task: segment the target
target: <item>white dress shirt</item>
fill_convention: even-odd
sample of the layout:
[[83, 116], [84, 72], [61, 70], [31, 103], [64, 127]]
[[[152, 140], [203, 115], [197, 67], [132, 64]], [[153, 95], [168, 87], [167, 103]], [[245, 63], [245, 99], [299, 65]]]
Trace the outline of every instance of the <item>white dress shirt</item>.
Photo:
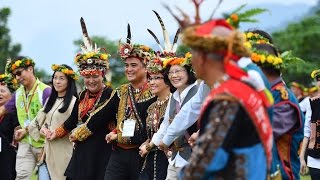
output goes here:
[[[179, 104], [181, 108], [181, 106], [182, 104], [189, 91], [192, 87], [196, 86], [196, 81], [195, 83], [188, 86], [181, 92], [181, 95], [177, 89], [172, 95], [168, 103], [164, 117], [164, 119], [161, 124], [159, 129], [153, 136], [151, 141], [158, 147], [162, 139], [166, 133], [167, 129], [168, 128], [170, 124], [169, 119], [170, 118], [169, 115], [170, 106], [172, 98], [174, 98]], [[179, 155], [179, 151], [173, 160], [169, 159], [168, 160], [170, 165], [174, 166], [175, 167], [182, 167], [189, 163]], [[184, 107], [186, 104], [183, 106]], [[172, 127], [175, 128], [177, 127]]]
[[165, 134], [162, 140], [165, 145], [170, 146], [174, 141], [179, 136], [184, 134], [185, 130], [192, 126], [197, 120], [200, 114], [201, 107], [203, 102], [207, 96], [209, 94], [210, 90], [209, 86], [203, 81], [201, 81], [196, 94], [180, 109], [179, 113], [175, 116], [174, 120], [167, 129]]

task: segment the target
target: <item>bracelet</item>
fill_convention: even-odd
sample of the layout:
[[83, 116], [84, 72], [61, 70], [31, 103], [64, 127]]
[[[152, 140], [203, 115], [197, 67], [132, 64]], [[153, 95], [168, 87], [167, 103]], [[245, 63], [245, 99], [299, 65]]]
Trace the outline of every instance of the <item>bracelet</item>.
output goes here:
[[55, 130], [56, 136], [60, 138], [66, 136], [64, 135], [68, 134], [68, 131], [65, 130], [63, 126], [61, 126], [56, 129]]
[[146, 145], [146, 149], [148, 152], [151, 151], [154, 146], [155, 145], [151, 145], [151, 143], [149, 143]]

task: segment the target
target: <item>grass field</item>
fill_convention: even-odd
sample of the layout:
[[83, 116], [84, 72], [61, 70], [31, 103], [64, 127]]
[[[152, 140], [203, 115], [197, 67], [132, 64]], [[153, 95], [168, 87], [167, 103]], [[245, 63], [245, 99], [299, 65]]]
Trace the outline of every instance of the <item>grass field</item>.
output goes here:
[[300, 176], [301, 178], [301, 180], [311, 180], [311, 177], [309, 176]]

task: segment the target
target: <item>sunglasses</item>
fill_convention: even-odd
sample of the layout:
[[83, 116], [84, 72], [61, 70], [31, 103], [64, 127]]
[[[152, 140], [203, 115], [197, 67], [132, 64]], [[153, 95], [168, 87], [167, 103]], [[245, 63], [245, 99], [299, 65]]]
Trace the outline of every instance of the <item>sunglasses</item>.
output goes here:
[[22, 69], [18, 71], [15, 72], [17, 73], [13, 73], [13, 75], [14, 77], [19, 76], [21, 76], [22, 72], [26, 70], [27, 69]]

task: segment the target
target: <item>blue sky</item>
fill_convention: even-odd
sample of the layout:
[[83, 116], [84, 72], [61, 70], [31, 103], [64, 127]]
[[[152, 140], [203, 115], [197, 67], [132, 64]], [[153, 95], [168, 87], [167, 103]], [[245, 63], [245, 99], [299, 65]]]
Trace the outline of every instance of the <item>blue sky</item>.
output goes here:
[[[65, 63], [73, 66], [73, 59], [76, 53], [77, 47], [73, 46], [73, 41], [81, 37], [80, 17], [84, 17], [90, 35], [97, 35], [107, 37], [112, 40], [117, 40], [126, 36], [126, 24], [130, 22], [132, 30], [133, 42], [150, 44], [154, 42], [149, 34], [147, 34], [146, 28], [150, 28], [161, 38], [161, 30], [158, 22], [151, 10], [153, 9], [159, 12], [164, 21], [169, 32], [173, 34], [177, 28], [176, 22], [160, 4], [165, 3], [171, 6], [177, 5], [188, 11], [192, 16], [193, 8], [189, 0], [170, 0], [165, 1], [155, 0], [119, 0], [115, 1], [101, 0], [57, 0], [53, 1], [43, 0], [2, 0], [0, 7], [9, 7], [12, 12], [9, 21], [10, 34], [14, 42], [18, 42], [22, 44], [22, 48], [21, 55], [25, 55], [29, 56], [35, 60], [38, 67], [44, 69], [50, 73], [51, 64], [56, 63], [60, 64]], [[251, 6], [268, 3], [283, 5], [300, 4], [308, 6], [312, 6], [316, 4], [318, 0], [288, 0], [284, 1], [274, 0], [224, 0], [217, 13], [217, 17], [222, 12], [227, 12], [241, 5], [246, 3]], [[208, 17], [218, 0], [207, 1], [203, 5], [201, 10], [203, 18]]]

